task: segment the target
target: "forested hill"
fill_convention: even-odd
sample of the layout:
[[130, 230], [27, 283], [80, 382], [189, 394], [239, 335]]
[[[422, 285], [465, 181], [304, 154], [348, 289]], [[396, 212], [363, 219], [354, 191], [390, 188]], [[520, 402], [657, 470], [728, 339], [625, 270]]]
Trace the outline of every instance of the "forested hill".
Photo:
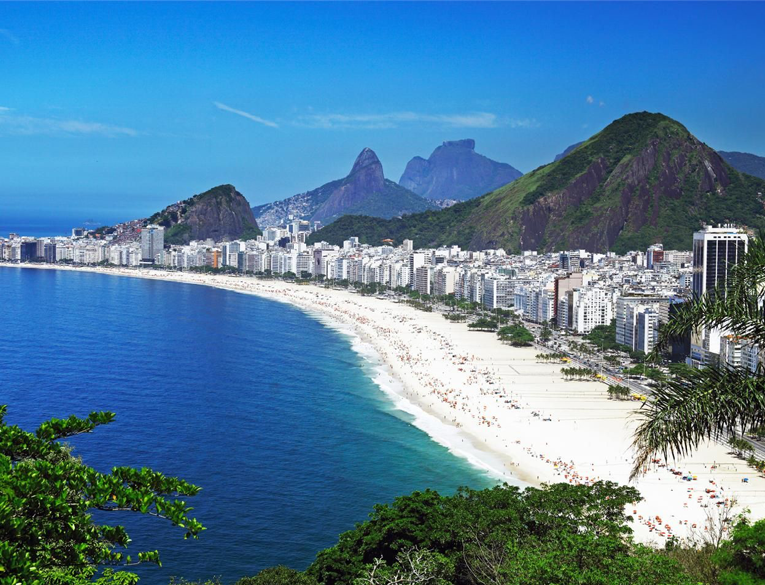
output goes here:
[[253, 239], [262, 233], [258, 226], [249, 204], [243, 195], [237, 191], [235, 187], [227, 184], [215, 187], [205, 192], [171, 205], [149, 217], [148, 224], [156, 223], [166, 228], [165, 242], [172, 244], [186, 244], [193, 240], [204, 240], [209, 238], [218, 241], [241, 238]]
[[404, 238], [413, 239], [416, 247], [456, 244], [469, 249], [503, 248], [515, 252], [525, 249], [544, 251], [573, 248], [622, 252], [660, 242], [671, 248], [688, 249], [694, 231], [705, 223], [734, 222], [754, 228], [765, 227], [765, 181], [736, 171], [712, 149], [695, 138], [682, 124], [661, 114], [643, 112], [627, 115], [615, 121], [560, 160], [543, 166], [488, 194], [441, 211], [421, 213], [386, 221], [359, 216], [346, 216], [312, 235], [311, 242], [323, 240], [337, 245], [350, 236], [358, 236], [364, 243], [379, 244], [382, 239], [391, 238], [399, 245]]

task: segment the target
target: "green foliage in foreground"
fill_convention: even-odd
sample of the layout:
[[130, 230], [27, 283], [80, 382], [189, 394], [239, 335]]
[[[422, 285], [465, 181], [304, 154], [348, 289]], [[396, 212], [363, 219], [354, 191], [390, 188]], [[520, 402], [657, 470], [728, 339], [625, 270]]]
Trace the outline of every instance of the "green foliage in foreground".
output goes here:
[[[463, 488], [455, 496], [443, 496], [433, 491], [418, 492], [396, 499], [392, 504], [377, 506], [368, 521], [343, 534], [335, 546], [321, 552], [306, 573], [323, 585], [349, 585], [395, 583], [445, 583], [459, 585], [490, 583], [509, 585], [589, 584], [608, 585], [688, 584], [693, 583], [675, 562], [655, 550], [632, 543], [624, 506], [641, 498], [634, 488], [603, 482], [590, 487], [558, 484], [538, 489], [521, 489], [506, 486], [478, 491]], [[419, 581], [409, 579], [415, 572], [430, 578]], [[399, 581], [389, 579], [391, 575], [399, 575]]]
[[[68, 448], [56, 441], [76, 435], [93, 431], [96, 427], [114, 421], [114, 414], [107, 412], [93, 412], [86, 418], [53, 419], [43, 424], [33, 433], [5, 424], [6, 406], [0, 406], [0, 585], [36, 584], [76, 585], [91, 581], [100, 566], [122, 566], [145, 562], [159, 563], [158, 551], [140, 552], [132, 558], [123, 552], [130, 541], [124, 527], [96, 524], [92, 516], [93, 511], [113, 513], [134, 512], [163, 518], [184, 529], [187, 537], [196, 537], [204, 528], [199, 522], [189, 517], [190, 508], [176, 496], [194, 496], [201, 489], [180, 479], [166, 476], [147, 468], [114, 467], [110, 473], [99, 473], [72, 456]], [[132, 573], [107, 570], [95, 582], [100, 584], [131, 585], [138, 580]]]

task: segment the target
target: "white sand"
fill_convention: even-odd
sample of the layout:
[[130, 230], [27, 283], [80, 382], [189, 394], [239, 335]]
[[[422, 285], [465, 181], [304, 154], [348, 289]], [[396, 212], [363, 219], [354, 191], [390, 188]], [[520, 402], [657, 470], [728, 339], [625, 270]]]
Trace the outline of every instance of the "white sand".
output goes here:
[[[601, 479], [627, 484], [631, 463], [631, 440], [636, 421], [631, 414], [640, 403], [608, 400], [605, 384], [598, 382], [566, 382], [560, 374], [561, 364], [538, 363], [534, 356], [540, 351], [533, 348], [512, 348], [499, 342], [494, 334], [470, 331], [465, 324], [447, 322], [439, 313], [427, 313], [391, 301], [335, 290], [250, 278], [143, 270], [111, 269], [78, 269], [117, 275], [200, 284], [261, 296], [295, 305], [330, 324], [352, 332], [373, 347], [398, 383], [383, 385], [399, 407], [415, 415], [415, 424], [456, 453], [511, 484], [526, 485], [561, 482], [588, 483]], [[750, 510], [753, 518], [765, 517], [765, 479], [717, 443], [703, 446], [692, 458], [655, 467], [635, 483], [645, 500], [627, 508], [635, 518], [633, 525], [637, 541], [663, 543], [671, 534], [683, 539], [695, 532], [703, 533], [708, 513], [717, 511], [716, 501], [736, 500], [736, 511]], [[685, 481], [668, 470], [673, 467], [696, 476], [694, 481]], [[62, 268], [35, 264], [37, 268]]]

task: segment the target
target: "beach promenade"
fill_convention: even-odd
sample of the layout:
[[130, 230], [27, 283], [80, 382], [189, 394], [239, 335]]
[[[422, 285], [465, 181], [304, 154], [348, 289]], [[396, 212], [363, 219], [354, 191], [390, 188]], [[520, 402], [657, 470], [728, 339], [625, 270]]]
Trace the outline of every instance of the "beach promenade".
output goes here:
[[[414, 416], [414, 423], [438, 441], [506, 482], [521, 486], [560, 482], [587, 484], [603, 479], [627, 484], [632, 464], [631, 437], [638, 420], [634, 413], [640, 402], [609, 400], [605, 383], [565, 381], [560, 373], [561, 364], [539, 363], [535, 348], [515, 348], [501, 343], [493, 333], [470, 331], [464, 323], [447, 322], [440, 314], [418, 311], [410, 306], [373, 296], [362, 296], [348, 291], [251, 278], [151, 270], [62, 268], [42, 265], [37, 268], [91, 271], [114, 275], [173, 281], [221, 288], [289, 303], [356, 337], [374, 351], [395, 383], [386, 388], [393, 399]], [[663, 545], [669, 537], [687, 538], [704, 534], [709, 515], [716, 518], [725, 504], [736, 502], [734, 513], [749, 509], [753, 518], [765, 517], [765, 479], [718, 443], [705, 444], [690, 458], [679, 461], [656, 461], [635, 484], [645, 500], [628, 506], [637, 540]]]

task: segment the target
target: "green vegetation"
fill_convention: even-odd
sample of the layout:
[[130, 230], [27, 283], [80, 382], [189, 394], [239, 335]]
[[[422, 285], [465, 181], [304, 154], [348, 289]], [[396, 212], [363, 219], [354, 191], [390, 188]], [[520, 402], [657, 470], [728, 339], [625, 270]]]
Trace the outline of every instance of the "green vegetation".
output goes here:
[[663, 382], [667, 377], [661, 370], [643, 365], [639, 365], [631, 368], [624, 369], [623, 374], [631, 376], [643, 376], [655, 382]]
[[110, 473], [101, 473], [85, 465], [58, 441], [93, 430], [114, 420], [114, 413], [93, 411], [87, 418], [52, 419], [44, 423], [33, 433], [5, 424], [6, 406], [0, 406], [0, 585], [27, 584], [31, 585], [56, 584], [77, 585], [90, 582], [101, 565], [111, 567], [95, 582], [128, 585], [137, 582], [135, 575], [110, 568], [144, 562], [159, 563], [159, 553], [155, 551], [138, 552], [133, 557], [124, 552], [130, 540], [123, 527], [112, 524], [97, 524], [92, 514], [96, 511], [109, 514], [124, 512], [145, 514], [162, 518], [185, 530], [187, 537], [195, 537], [205, 528], [188, 515], [191, 509], [176, 497], [196, 495], [201, 489], [180, 479], [166, 476], [147, 468], [114, 467]]
[[[449, 498], [432, 491], [418, 492], [397, 499], [390, 505], [376, 506], [370, 520], [343, 534], [335, 546], [320, 553], [307, 572], [323, 585], [354, 585], [358, 583], [442, 583], [460, 585], [491, 583], [506, 585], [593, 584], [607, 585], [629, 583], [633, 585], [691, 583], [676, 563], [660, 553], [632, 543], [626, 523], [624, 505], [641, 499], [636, 489], [609, 483], [598, 483], [591, 487], [558, 484], [540, 489], [530, 488], [524, 491], [507, 486], [479, 491], [464, 489]], [[418, 568], [429, 580], [412, 580], [413, 567]], [[381, 574], [398, 574], [404, 578], [399, 581], [386, 580]]]
[[191, 233], [191, 227], [189, 224], [177, 223], [167, 229], [164, 236], [165, 242], [169, 244], [180, 245], [186, 244]]
[[544, 353], [538, 354], [534, 357], [539, 361], [560, 361], [567, 357], [566, 353], [556, 352], [551, 353]]
[[508, 342], [513, 346], [528, 346], [532, 344], [534, 340], [534, 338], [531, 332], [523, 326], [519, 324], [501, 327], [497, 332], [499, 339], [503, 342]]
[[498, 324], [497, 320], [482, 317], [473, 322], [468, 324], [468, 328], [475, 330], [484, 331], [496, 331], [498, 328]]
[[583, 380], [590, 379], [595, 376], [596, 372], [590, 368], [578, 367], [563, 367], [560, 371], [566, 380]]
[[631, 398], [631, 392], [629, 388], [623, 385], [618, 384], [616, 385], [609, 386], [608, 391], [609, 399], [623, 400], [627, 400]]
[[[636, 431], [634, 442], [637, 453], [632, 474], [638, 476], [654, 454], [685, 456], [698, 447], [701, 442], [718, 437], [736, 438], [765, 426], [765, 371], [761, 367], [754, 374], [746, 368], [712, 365], [700, 370], [676, 370], [672, 379], [656, 385], [640, 413], [642, 420]], [[727, 288], [683, 304], [675, 315], [659, 332], [659, 341], [652, 357], [656, 357], [672, 340], [699, 328], [720, 328], [761, 347], [765, 346], [765, 321], [762, 317], [762, 307], [765, 300], [765, 240], [761, 236], [750, 241], [748, 253], [732, 271]]]
[[387, 220], [368, 216], [354, 215], [344, 215], [329, 225], [314, 233], [308, 238], [307, 243], [311, 244], [322, 241], [332, 244], [339, 245], [350, 236], [358, 235], [361, 244], [381, 245], [383, 239], [393, 239], [395, 245], [401, 245], [404, 239], [412, 239], [416, 248], [445, 243], [455, 244], [468, 248], [475, 230], [467, 226], [461, 227], [478, 203], [477, 198], [440, 211], [428, 211]]
[[262, 230], [255, 224], [245, 222], [243, 227], [243, 231], [239, 239], [246, 240], [253, 240], [262, 235]]
[[583, 338], [591, 343], [596, 347], [605, 351], [620, 351], [629, 353], [631, 350], [626, 346], [616, 343], [616, 330], [615, 319], [608, 325], [599, 325], [595, 327], [587, 334]]

